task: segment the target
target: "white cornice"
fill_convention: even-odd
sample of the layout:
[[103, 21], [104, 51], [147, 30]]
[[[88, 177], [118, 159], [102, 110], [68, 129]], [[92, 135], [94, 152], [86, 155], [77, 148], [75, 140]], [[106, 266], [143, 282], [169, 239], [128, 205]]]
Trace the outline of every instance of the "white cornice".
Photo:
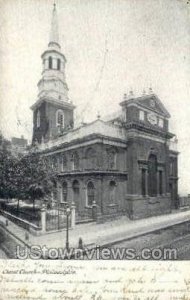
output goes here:
[[56, 105], [62, 107], [69, 109], [74, 109], [75, 107], [72, 103], [56, 100], [57, 99], [44, 97], [42, 98], [37, 100], [30, 108], [33, 110], [38, 107], [39, 107], [41, 103], [45, 101]]
[[109, 145], [122, 148], [126, 148], [127, 147], [126, 143], [119, 142], [115, 141], [112, 141], [108, 139], [104, 138], [97, 138], [95, 139], [90, 141], [80, 142], [75, 145], [69, 146], [67, 146], [63, 145], [63, 148], [53, 151], [49, 150], [49, 152], [44, 154], [44, 156], [48, 156], [53, 154], [60, 153], [71, 150], [83, 147], [88, 146], [95, 144], [100, 144], [100, 143], [105, 145]]

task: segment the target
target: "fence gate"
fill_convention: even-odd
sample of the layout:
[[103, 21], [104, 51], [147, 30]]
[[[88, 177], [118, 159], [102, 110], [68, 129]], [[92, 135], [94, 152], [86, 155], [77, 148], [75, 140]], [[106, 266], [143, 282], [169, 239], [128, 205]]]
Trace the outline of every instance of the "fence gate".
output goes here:
[[[49, 209], [47, 209], [46, 214], [46, 230], [48, 231], [57, 230], [61, 229], [66, 228], [66, 204], [64, 203], [54, 203], [53, 207]], [[69, 224], [70, 222], [70, 215], [69, 217]]]

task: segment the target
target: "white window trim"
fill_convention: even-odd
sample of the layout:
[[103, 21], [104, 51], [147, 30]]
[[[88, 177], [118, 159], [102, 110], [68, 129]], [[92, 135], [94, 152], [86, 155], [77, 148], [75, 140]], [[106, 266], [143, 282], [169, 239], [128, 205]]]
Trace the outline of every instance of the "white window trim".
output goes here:
[[162, 128], [164, 127], [164, 119], [160, 118], [159, 118], [158, 122], [158, 126]]
[[144, 121], [145, 119], [145, 112], [143, 110], [139, 110], [139, 119], [140, 121]]

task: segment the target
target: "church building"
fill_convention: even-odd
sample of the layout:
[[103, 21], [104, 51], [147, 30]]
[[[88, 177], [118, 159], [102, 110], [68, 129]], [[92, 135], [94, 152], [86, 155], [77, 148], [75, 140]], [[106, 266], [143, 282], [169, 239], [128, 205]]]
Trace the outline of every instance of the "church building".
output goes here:
[[66, 58], [62, 52], [59, 40], [56, 5], [54, 5], [52, 19], [50, 38], [48, 46], [42, 55], [42, 77], [38, 83], [38, 98], [31, 108], [33, 112], [33, 136], [32, 143], [45, 158], [57, 175], [57, 180], [52, 191], [52, 205], [74, 203], [76, 208], [76, 217], [77, 223], [93, 219], [93, 206], [96, 205], [97, 213], [97, 220], [113, 218], [125, 215], [132, 219], [143, 218], [168, 213], [173, 209], [178, 208], [178, 172], [177, 167], [178, 153], [175, 146], [177, 141], [175, 135], [169, 132], [169, 123], [170, 115], [156, 94], [150, 89], [148, 93], [138, 97], [134, 97], [133, 93], [125, 94], [122, 101], [117, 101], [121, 111], [110, 118], [104, 119], [98, 118], [93, 122], [76, 127], [74, 125], [74, 114], [75, 106], [69, 98], [65, 74]]

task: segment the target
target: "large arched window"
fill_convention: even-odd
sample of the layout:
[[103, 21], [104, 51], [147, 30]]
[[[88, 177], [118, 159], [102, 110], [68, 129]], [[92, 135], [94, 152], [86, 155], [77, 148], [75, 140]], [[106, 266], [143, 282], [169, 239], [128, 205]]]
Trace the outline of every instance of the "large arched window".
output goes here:
[[67, 202], [67, 197], [68, 191], [67, 186], [67, 182], [63, 182], [62, 187], [62, 200], [63, 202]]
[[56, 115], [56, 126], [62, 128], [64, 127], [64, 114], [63, 110], [59, 110], [61, 109], [57, 110]]
[[52, 69], [52, 59], [51, 55], [48, 59], [49, 70], [50, 69]]
[[58, 167], [58, 161], [56, 156], [52, 157], [52, 169], [53, 171], [57, 171]]
[[78, 180], [74, 180], [73, 183], [72, 188], [73, 186], [73, 190], [75, 194], [79, 194], [79, 184]]
[[95, 200], [95, 191], [94, 184], [90, 181], [89, 183], [88, 181], [87, 188], [87, 206], [92, 206], [92, 205]]
[[107, 152], [107, 158], [108, 170], [112, 169], [116, 169], [116, 161], [117, 157], [116, 156], [117, 154], [115, 149], [113, 147], [112, 149], [108, 149]]
[[60, 70], [61, 68], [61, 60], [59, 59], [57, 59], [57, 69]]
[[66, 171], [67, 165], [67, 158], [65, 154], [62, 156], [62, 171]]
[[38, 109], [37, 114], [37, 119], [36, 124], [38, 129], [40, 126], [40, 111]]
[[72, 166], [72, 170], [78, 170], [79, 168], [79, 156], [77, 152], [74, 152], [72, 155], [71, 160]]
[[148, 192], [149, 196], [153, 197], [157, 195], [157, 158], [155, 154], [150, 154], [148, 160]]
[[110, 203], [115, 203], [115, 195], [116, 187], [116, 183], [113, 179], [111, 182], [110, 180], [109, 187], [110, 201]]
[[97, 164], [97, 157], [96, 152], [93, 148], [89, 148], [88, 150], [87, 148], [86, 155], [86, 169], [91, 169], [91, 170], [96, 168]]

